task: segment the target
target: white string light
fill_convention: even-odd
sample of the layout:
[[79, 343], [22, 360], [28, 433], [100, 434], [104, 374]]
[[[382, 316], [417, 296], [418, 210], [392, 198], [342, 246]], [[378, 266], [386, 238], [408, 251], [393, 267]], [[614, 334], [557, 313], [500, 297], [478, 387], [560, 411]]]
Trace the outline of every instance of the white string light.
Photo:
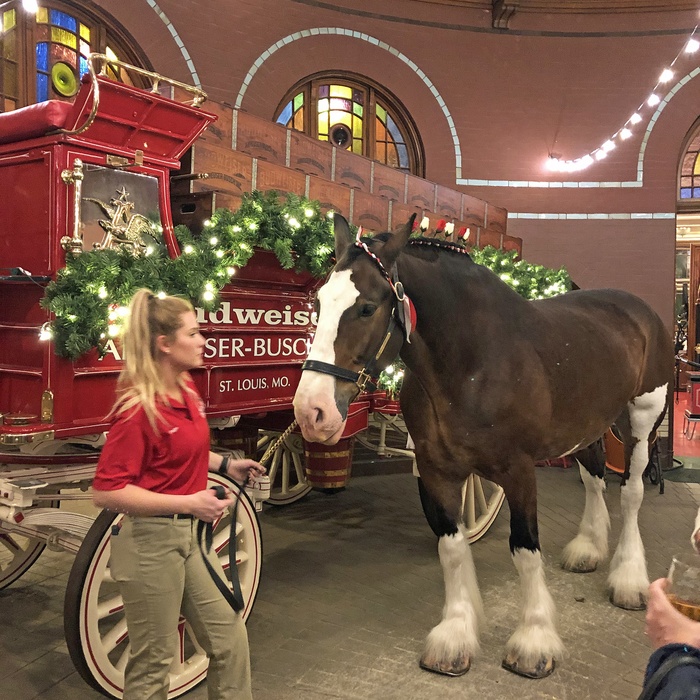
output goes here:
[[37, 0], [22, 0], [22, 7], [27, 13], [34, 14], [38, 11], [38, 4]]
[[658, 91], [663, 90], [663, 86], [674, 78], [673, 67], [682, 54], [695, 54], [700, 48], [700, 42], [695, 37], [700, 25], [696, 25], [692, 31], [689, 38], [670, 64], [660, 75], [654, 88], [647, 98], [642, 102], [620, 129], [596, 149], [581, 157], [571, 160], [564, 160], [557, 156], [550, 154], [545, 164], [547, 169], [554, 172], [574, 172], [586, 169], [595, 162], [603, 160], [616, 146], [618, 141], [624, 141], [633, 136], [633, 127], [643, 121], [642, 115], [646, 107], [653, 108], [662, 101]]

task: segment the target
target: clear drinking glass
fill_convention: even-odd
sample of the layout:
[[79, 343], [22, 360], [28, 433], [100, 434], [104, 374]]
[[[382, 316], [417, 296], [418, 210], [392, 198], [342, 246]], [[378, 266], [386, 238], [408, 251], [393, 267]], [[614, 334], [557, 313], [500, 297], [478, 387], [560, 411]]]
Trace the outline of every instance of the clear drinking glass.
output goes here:
[[674, 555], [668, 574], [669, 583], [666, 590], [669, 600], [676, 609], [693, 620], [700, 621], [700, 556], [693, 554]]

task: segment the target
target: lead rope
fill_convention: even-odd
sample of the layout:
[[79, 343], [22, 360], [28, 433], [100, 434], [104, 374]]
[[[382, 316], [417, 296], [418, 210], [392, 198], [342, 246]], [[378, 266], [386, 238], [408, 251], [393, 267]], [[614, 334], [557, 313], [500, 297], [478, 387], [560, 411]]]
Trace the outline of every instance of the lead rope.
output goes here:
[[275, 441], [270, 444], [259, 461], [264, 467], [265, 463], [278, 448], [283, 441], [288, 437], [297, 426], [299, 424], [295, 419], [290, 425]]
[[[229, 569], [233, 591], [219, 575], [209, 561], [207, 556], [211, 550], [213, 542], [213, 525], [200, 520], [197, 527], [197, 537], [206, 568], [217, 587], [231, 607], [237, 613], [244, 609], [244, 601], [237, 569], [236, 542], [237, 509], [244, 486], [233, 480], [238, 488], [238, 492], [232, 509], [228, 547], [229, 559]], [[298, 425], [295, 419], [290, 426], [274, 441], [267, 448], [259, 462], [263, 465]], [[226, 497], [222, 486], [216, 485], [213, 489], [220, 500]]]

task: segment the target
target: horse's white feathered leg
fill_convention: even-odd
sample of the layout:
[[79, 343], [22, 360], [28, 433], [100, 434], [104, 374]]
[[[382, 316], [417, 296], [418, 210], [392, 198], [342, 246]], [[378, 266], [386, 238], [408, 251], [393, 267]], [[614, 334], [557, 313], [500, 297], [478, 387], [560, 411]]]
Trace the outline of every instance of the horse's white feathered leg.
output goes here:
[[690, 542], [698, 554], [700, 554], [700, 509], [699, 507], [696, 517]]
[[577, 536], [564, 548], [562, 556], [562, 567], [567, 570], [578, 572], [587, 572], [594, 571], [600, 562], [608, 556], [608, 536], [610, 525], [609, 513], [604, 499], [605, 483], [602, 478], [591, 475], [579, 461], [580, 474], [586, 490], [586, 498], [584, 511]]
[[637, 440], [632, 450], [629, 479], [621, 488], [621, 506], [623, 521], [622, 529], [618, 545], [612, 560], [608, 583], [611, 589], [611, 600], [617, 606], [628, 609], [640, 609], [645, 606], [649, 582], [646, 565], [644, 548], [638, 525], [638, 512], [643, 499], [644, 491], [642, 476], [649, 460], [648, 440], [656, 422], [665, 407], [667, 392], [666, 384], [636, 398], [628, 404], [632, 436]]
[[426, 669], [449, 675], [461, 675], [469, 670], [472, 657], [478, 652], [479, 646], [478, 636], [479, 620], [483, 620], [483, 608], [472, 556], [463, 526], [459, 525], [457, 533], [445, 535], [439, 538], [438, 547], [439, 556], [443, 571], [445, 586], [445, 602], [441, 621], [428, 635], [424, 652], [420, 662], [421, 666]]
[[555, 659], [563, 654], [564, 646], [555, 628], [555, 605], [545, 583], [541, 554], [539, 550], [533, 551], [519, 547], [513, 554], [513, 561], [521, 579], [523, 603], [520, 623], [506, 645], [506, 656], [503, 663], [506, 668], [520, 674], [535, 677], [543, 677], [553, 671]]

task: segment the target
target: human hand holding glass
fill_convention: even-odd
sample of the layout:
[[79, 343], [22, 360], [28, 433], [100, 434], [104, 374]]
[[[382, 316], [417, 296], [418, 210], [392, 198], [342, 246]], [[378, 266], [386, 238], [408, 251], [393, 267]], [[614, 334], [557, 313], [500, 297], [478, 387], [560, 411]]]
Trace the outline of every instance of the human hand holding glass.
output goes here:
[[668, 574], [668, 583], [666, 587], [666, 595], [673, 606], [686, 617], [696, 621], [700, 621], [700, 558], [697, 554], [687, 555], [674, 555]]

